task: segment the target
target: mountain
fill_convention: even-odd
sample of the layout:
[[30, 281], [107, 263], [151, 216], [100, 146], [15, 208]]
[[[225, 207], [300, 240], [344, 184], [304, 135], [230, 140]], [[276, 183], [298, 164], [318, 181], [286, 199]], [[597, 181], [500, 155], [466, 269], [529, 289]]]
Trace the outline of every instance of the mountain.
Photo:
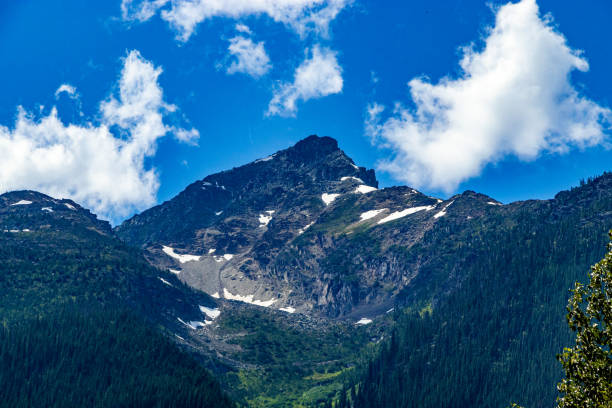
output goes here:
[[[373, 171], [358, 167], [338, 148], [336, 140], [311, 136], [290, 148], [244, 166], [209, 176], [190, 185], [176, 197], [125, 222], [116, 229], [117, 235], [125, 241], [146, 249], [154, 265], [181, 271], [179, 277], [185, 282], [212, 295], [232, 299], [249, 299], [253, 302], [303, 312], [312, 311], [317, 305], [311, 294], [296, 289], [300, 279], [287, 271], [286, 277], [278, 262], [287, 247], [325, 213], [336, 198], [359, 190], [360, 195], [376, 189], [377, 183]], [[181, 259], [176, 253], [186, 255]]]
[[[515, 401], [530, 407], [551, 407], [560, 370], [554, 355], [572, 340], [563, 318], [568, 289], [602, 256], [612, 220], [612, 174], [607, 173], [547, 200], [529, 200], [505, 204], [470, 190], [444, 200], [426, 195], [410, 187], [379, 188], [374, 171], [357, 166], [331, 138], [311, 136], [289, 148], [249, 164], [197, 180], [171, 200], [136, 215], [114, 229], [77, 204], [28, 191], [0, 195], [0, 317], [7, 327], [23, 327], [0, 338], [0, 354], [22, 356], [30, 349], [16, 346], [39, 343], [36, 332], [51, 338], [57, 333], [40, 322], [56, 322], [65, 338], [60, 355], [74, 346], [68, 337], [83, 333], [81, 356], [91, 354], [96, 344], [84, 340], [104, 335], [111, 353], [127, 363], [114, 367], [120, 372], [139, 365], [113, 346], [132, 336], [138, 348], [146, 348], [147, 361], [160, 350], [174, 379], [203, 375], [203, 384], [220, 403], [224, 402], [205, 366], [239, 404], [256, 407], [324, 406], [340, 395], [338, 406], [428, 407], [503, 406]], [[159, 370], [148, 383], [137, 368], [138, 390], [168, 382]], [[157, 336], [156, 349], [147, 348], [147, 336]], [[169, 382], [178, 389], [191, 389], [190, 382]], [[51, 353], [43, 341], [37, 356]], [[191, 362], [181, 372], [181, 359]], [[23, 385], [13, 376], [16, 390]]]
[[266, 310], [254, 305], [212, 298], [183, 284], [174, 273], [150, 265], [141, 250], [127, 245], [118, 239], [108, 224], [70, 200], [60, 200], [30, 190], [0, 194], [0, 319], [4, 327], [0, 331], [0, 383], [7, 385], [0, 393], [0, 406], [200, 406], [223, 407], [232, 405], [219, 387], [219, 382], [241, 402], [277, 401], [282, 407], [293, 403], [310, 405], [327, 398], [342, 385], [342, 375], [304, 379], [319, 371], [340, 373], [355, 363], [361, 351], [369, 342], [368, 331], [348, 323], [333, 322], [297, 313], [289, 322], [284, 311]]
[[445, 236], [431, 236], [432, 243], [443, 250], [436, 252], [438, 269], [433, 271], [426, 290], [435, 292], [446, 291], [449, 286], [447, 282], [460, 278], [460, 284], [427, 311], [412, 307], [397, 315], [393, 333], [381, 348], [382, 352], [363, 368], [362, 375], [353, 389], [352, 407], [487, 407], [509, 406], [514, 402], [526, 407], [544, 408], [553, 406], [558, 395], [556, 386], [562, 377], [562, 369], [555, 356], [574, 343], [574, 334], [570, 332], [565, 317], [569, 293], [575, 282], [587, 282], [590, 268], [606, 252], [607, 232], [612, 226], [612, 173], [607, 173], [573, 189], [559, 193], [552, 200], [520, 202], [509, 205], [511, 212], [503, 212], [472, 229], [462, 231], [449, 223]]
[[111, 226], [70, 200], [60, 200], [32, 191], [19, 191], [0, 195], [0, 319], [3, 325], [0, 334], [0, 406], [26, 407], [97, 406], [103, 407], [130, 406], [232, 407], [232, 403], [221, 390], [218, 382], [193, 356], [183, 351], [170, 339], [192, 331], [191, 326], [207, 323], [206, 311], [215, 310], [216, 302], [207, 295], [193, 291], [169, 273], [150, 266], [139, 251], [127, 246], [115, 238]]
[[420, 258], [418, 251], [432, 251], [425, 238], [451, 223], [457, 229], [466, 229], [489, 218], [515, 210], [517, 206], [505, 207], [490, 197], [468, 191], [445, 201], [427, 196], [409, 187], [395, 187], [379, 190], [374, 171], [359, 167], [338, 147], [336, 141], [327, 137], [310, 136], [292, 147], [244, 166], [209, 176], [192, 184], [173, 199], [133, 217], [116, 228], [117, 235], [126, 242], [143, 248], [154, 265], [175, 270], [182, 281], [215, 297], [242, 300], [279, 309], [330, 317], [348, 317], [357, 320], [382, 314], [410, 293], [415, 281], [422, 279], [435, 264], [435, 257]]
[[[608, 173], [547, 200], [529, 200], [506, 204], [470, 190], [443, 200], [427, 196], [409, 187], [378, 188], [374, 172], [354, 165], [332, 139], [311, 136], [293, 147], [247, 165], [207, 177], [193, 184], [173, 199], [128, 220], [114, 231], [120, 238], [143, 249], [152, 264], [175, 271], [179, 279], [222, 300], [236, 300], [290, 313], [289, 323], [304, 316], [365, 326], [373, 343], [389, 335], [389, 327], [397, 327], [398, 348], [388, 354], [393, 362], [375, 358], [372, 363], [386, 368], [356, 376], [365, 406], [414, 406], [466, 406], [473, 400], [492, 407], [516, 401], [532, 406], [551, 406], [560, 372], [555, 356], [571, 339], [563, 320], [567, 291], [602, 254], [612, 220], [612, 175]], [[376, 399], [372, 395], [402, 396], [396, 401]], [[411, 391], [386, 393], [388, 384]], [[436, 361], [430, 359], [430, 350], [437, 350]], [[461, 392], [454, 389], [461, 375]], [[443, 341], [446, 348], [435, 348]]]
[[0, 284], [3, 294], [0, 310], [5, 314], [42, 312], [48, 307], [74, 301], [93, 301], [103, 305], [121, 303], [136, 310], [152, 320], [171, 327], [180, 324], [177, 318], [187, 321], [205, 319], [199, 307], [216, 308], [216, 302], [204, 293], [194, 291], [180, 282], [172, 273], [154, 268], [146, 262], [140, 251], [126, 245], [117, 239], [108, 223], [100, 220], [88, 210], [69, 200], [60, 200], [32, 191], [19, 191], [0, 195], [0, 258], [2, 262], [2, 278]]

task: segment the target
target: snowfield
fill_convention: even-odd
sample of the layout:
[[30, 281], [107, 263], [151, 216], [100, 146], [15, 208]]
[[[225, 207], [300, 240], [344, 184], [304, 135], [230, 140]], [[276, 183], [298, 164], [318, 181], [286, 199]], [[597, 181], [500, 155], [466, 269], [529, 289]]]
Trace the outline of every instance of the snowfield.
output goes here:
[[367, 325], [372, 323], [373, 321], [371, 319], [367, 318], [363, 318], [354, 324], [359, 325]]
[[254, 300], [254, 295], [250, 295], [244, 296], [238, 294], [234, 295], [225, 288], [223, 290], [224, 294], [224, 298], [229, 300], [233, 300], [251, 304], [264, 307], [269, 307], [277, 301], [273, 299], [266, 301], [258, 300]]
[[360, 218], [362, 221], [370, 219], [375, 217], [386, 210], [388, 209], [384, 208], [383, 209], [379, 209], [367, 211], [361, 214], [360, 217]]
[[32, 204], [32, 202], [27, 200], [21, 200], [13, 204], [10, 205], [12, 206], [24, 205], [28, 205]]
[[221, 313], [222, 312], [218, 309], [213, 309], [203, 306], [199, 306], [199, 309], [208, 317], [213, 320], [217, 318]]
[[331, 204], [340, 194], [333, 194], [323, 193], [321, 197], [323, 202], [327, 205]]
[[184, 254], [183, 255], [175, 253], [175, 250], [171, 247], [167, 246], [163, 246], [163, 252], [169, 256], [177, 260], [181, 263], [185, 263], [195, 261], [199, 261], [201, 257], [200, 256]]
[[429, 211], [436, 207], [434, 206], [421, 206], [417, 207], [413, 207], [401, 211], [395, 212], [384, 218], [378, 221], [378, 224], [383, 224], [391, 221], [396, 220], [415, 213], [422, 211]]
[[367, 194], [368, 193], [375, 191], [377, 191], [377, 188], [362, 184], [363, 185], [360, 185], [356, 188], [355, 193]]

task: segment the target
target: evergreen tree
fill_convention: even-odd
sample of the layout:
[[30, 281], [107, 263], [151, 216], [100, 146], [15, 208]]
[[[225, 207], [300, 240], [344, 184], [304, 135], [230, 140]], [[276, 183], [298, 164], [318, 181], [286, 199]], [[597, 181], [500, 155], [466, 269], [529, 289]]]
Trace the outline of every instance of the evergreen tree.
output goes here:
[[596, 408], [612, 406], [612, 249], [611, 242], [608, 246], [608, 252], [602, 260], [591, 268], [590, 281], [586, 286], [577, 282], [567, 308], [568, 312], [567, 318], [570, 329], [576, 333], [576, 345], [572, 348], [566, 348], [559, 359], [565, 371], [566, 376], [557, 387], [562, 394], [558, 399], [558, 405], [562, 408], [578, 407], [585, 408], [591, 407]]

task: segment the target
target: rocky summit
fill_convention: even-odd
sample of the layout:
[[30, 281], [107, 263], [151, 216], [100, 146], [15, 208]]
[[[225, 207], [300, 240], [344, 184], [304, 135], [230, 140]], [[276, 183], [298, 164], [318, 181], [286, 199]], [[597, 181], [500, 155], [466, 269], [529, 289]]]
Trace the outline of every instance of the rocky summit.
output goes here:
[[[419, 301], [433, 302], [459, 286], [462, 280], [461, 265], [484, 251], [480, 237], [483, 232], [514, 223], [526, 212], [534, 215], [536, 224], [554, 222], [564, 212], [576, 211], [576, 207], [565, 206], [563, 194], [553, 200], [519, 202], [505, 205], [490, 197], [470, 191], [443, 200], [425, 195], [410, 187], [379, 188], [374, 171], [357, 166], [338, 146], [336, 141], [328, 137], [309, 136], [292, 147], [246, 165], [206, 177], [192, 184], [173, 199], [133, 217], [116, 228], [115, 233], [126, 242], [143, 248], [152, 264], [173, 271], [182, 281], [215, 297], [240, 301], [293, 313], [298, 312], [316, 316], [348, 318], [357, 321], [383, 314], [396, 305]], [[447, 274], [449, 257], [453, 259], [452, 273]]]

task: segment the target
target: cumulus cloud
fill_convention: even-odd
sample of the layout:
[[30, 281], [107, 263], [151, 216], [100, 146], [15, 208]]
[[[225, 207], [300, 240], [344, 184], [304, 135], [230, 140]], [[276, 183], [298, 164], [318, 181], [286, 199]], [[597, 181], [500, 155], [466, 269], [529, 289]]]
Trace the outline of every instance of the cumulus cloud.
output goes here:
[[407, 183], [452, 191], [463, 181], [479, 174], [486, 165], [512, 155], [522, 160], [533, 160], [543, 153], [562, 153], [576, 147], [583, 148], [601, 143], [605, 140], [611, 115], [610, 110], [586, 98], [571, 84], [571, 73], [575, 71], [585, 72], [590, 68], [582, 53], [569, 47], [564, 36], [555, 29], [550, 16], [541, 17], [535, 0], [523, 0], [517, 3], [509, 3], [497, 9], [495, 23], [488, 31], [481, 50], [476, 50], [473, 46], [464, 48], [460, 65], [462, 72], [458, 78], [445, 77], [434, 85], [425, 78], [414, 78], [408, 83], [413, 109], [397, 104], [389, 118], [382, 119], [382, 105], [372, 104], [368, 109], [366, 130], [376, 142], [394, 150], [394, 156], [391, 160], [381, 163], [381, 167]]
[[301, 100], [306, 101], [310, 99], [319, 98], [333, 94], [341, 93], [343, 86], [342, 70], [337, 61], [336, 53], [326, 48], [322, 48], [318, 45], [315, 45], [310, 52], [311, 55], [305, 59], [295, 71], [293, 82], [281, 84], [276, 90], [267, 110], [267, 115], [295, 116], [297, 109], [297, 102]]
[[197, 131], [168, 126], [164, 122], [164, 117], [177, 110], [176, 106], [166, 103], [158, 79], [163, 70], [143, 58], [138, 51], [132, 51], [125, 57], [118, 85], [118, 95], [112, 95], [100, 104], [100, 118], [94, 123], [64, 125], [59, 118], [55, 107], [47, 116], [37, 119], [20, 106], [14, 128], [0, 127], [0, 192], [22, 189], [33, 189], [57, 197], [71, 198], [107, 218], [117, 220], [133, 211], [145, 208], [155, 203], [159, 180], [155, 169], [145, 166], [145, 160], [154, 156], [158, 139], [173, 131], [179, 139], [192, 142], [198, 135]]
[[228, 48], [229, 54], [234, 60], [227, 69], [228, 74], [242, 73], [258, 78], [266, 74], [272, 67], [268, 56], [264, 47], [264, 42], [260, 42], [256, 43], [250, 38], [239, 35], [230, 39], [230, 44]]
[[315, 32], [320, 35], [327, 35], [329, 24], [352, 0], [189, 0], [122, 0], [121, 8], [123, 19], [128, 20], [146, 21], [155, 15], [160, 11], [161, 18], [167, 22], [177, 33], [177, 39], [184, 42], [188, 40], [194, 32], [198, 24], [208, 19], [219, 17], [237, 19], [250, 16], [266, 15], [274, 21], [284, 24], [289, 27], [300, 35], [304, 35], [308, 32]]

